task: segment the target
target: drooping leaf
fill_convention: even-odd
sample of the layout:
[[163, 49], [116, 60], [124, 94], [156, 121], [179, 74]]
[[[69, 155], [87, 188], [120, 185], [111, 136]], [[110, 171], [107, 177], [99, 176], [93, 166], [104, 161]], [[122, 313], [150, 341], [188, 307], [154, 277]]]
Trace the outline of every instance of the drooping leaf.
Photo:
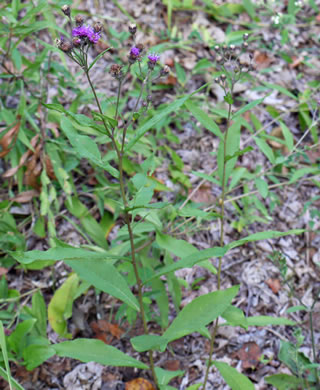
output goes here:
[[79, 360], [86, 363], [93, 361], [107, 366], [122, 367], [134, 367], [142, 369], [148, 369], [149, 367], [145, 364], [127, 355], [115, 348], [106, 344], [99, 340], [87, 339], [83, 338], [70, 341], [66, 341], [52, 346], [56, 352], [57, 355], [61, 357], [68, 357]]
[[227, 363], [215, 361], [212, 363], [215, 365], [226, 382], [231, 388], [233, 390], [255, 390], [255, 388], [253, 384], [246, 376], [242, 374], [233, 367], [229, 366]]

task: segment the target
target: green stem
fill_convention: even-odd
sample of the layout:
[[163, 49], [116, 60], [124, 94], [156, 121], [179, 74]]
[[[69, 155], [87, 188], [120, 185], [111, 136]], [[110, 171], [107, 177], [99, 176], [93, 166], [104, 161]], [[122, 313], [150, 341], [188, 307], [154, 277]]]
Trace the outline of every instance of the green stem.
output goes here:
[[[220, 219], [220, 246], [223, 247], [224, 245], [224, 222], [225, 210], [224, 203], [225, 205], [226, 187], [226, 158], [228, 132], [230, 124], [231, 116], [231, 109], [233, 105], [229, 104], [227, 123], [226, 130], [224, 136], [224, 148], [223, 157], [224, 161], [223, 165], [222, 186], [222, 194], [219, 202], [221, 206]], [[206, 370], [204, 382], [202, 390], [206, 389], [212, 358], [214, 348], [214, 344], [219, 325], [219, 316], [215, 321], [211, 334], [209, 354], [209, 357]], [[217, 289], [220, 290], [221, 288], [221, 277], [222, 261], [222, 257], [220, 257], [219, 260], [217, 276]], [[231, 87], [231, 95], [233, 89]]]
[[[116, 152], [118, 158], [119, 172], [119, 180], [121, 197], [123, 202], [124, 208], [124, 215], [126, 224], [128, 229], [131, 251], [131, 256], [133, 268], [137, 283], [138, 293], [138, 298], [139, 306], [145, 334], [149, 334], [143, 303], [142, 282], [139, 275], [135, 252], [134, 237], [131, 224], [131, 220], [129, 212], [127, 210], [128, 206], [128, 202], [125, 191], [125, 181], [123, 171], [123, 153], [125, 134], [123, 135], [123, 139], [122, 143], [121, 150], [119, 148], [112, 133], [109, 130], [109, 129], [103, 117], [103, 123], [107, 133], [111, 140], [114, 148]], [[103, 112], [98, 98], [94, 87], [91, 81], [88, 71], [85, 71], [88, 81], [94, 95], [100, 114], [103, 115]], [[149, 360], [150, 366], [152, 373], [153, 379], [158, 389], [157, 377], [156, 377], [152, 351], [149, 351]]]

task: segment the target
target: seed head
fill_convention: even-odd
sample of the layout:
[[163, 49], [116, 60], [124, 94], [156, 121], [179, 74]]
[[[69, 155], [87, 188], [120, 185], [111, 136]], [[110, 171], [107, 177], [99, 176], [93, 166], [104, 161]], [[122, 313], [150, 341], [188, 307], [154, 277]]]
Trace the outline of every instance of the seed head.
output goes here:
[[76, 47], [80, 47], [81, 45], [81, 39], [77, 37], [73, 37], [72, 42], [73, 46]]
[[61, 8], [62, 12], [68, 17], [70, 17], [71, 11], [70, 6], [68, 5], [63, 5]]
[[218, 52], [220, 51], [220, 46], [219, 45], [215, 45], [214, 48], [215, 51]]
[[247, 33], [246, 32], [243, 36], [243, 40], [245, 41], [249, 38], [249, 34]]
[[77, 27], [81, 27], [83, 25], [84, 21], [84, 19], [82, 15], [79, 14], [75, 16], [75, 22]]
[[216, 57], [216, 61], [218, 64], [222, 64], [224, 60], [224, 58], [223, 57], [219, 55], [219, 56]]
[[123, 74], [122, 70], [122, 66], [117, 64], [112, 64], [109, 71], [113, 78], [120, 80], [122, 78]]
[[170, 69], [168, 65], [166, 65], [161, 69], [160, 73], [160, 77], [163, 77], [168, 75], [170, 71]]
[[68, 41], [62, 40], [64, 41], [60, 41], [59, 49], [66, 53], [68, 53], [72, 50], [73, 46], [71, 42], [69, 41]]
[[137, 30], [137, 28], [136, 24], [130, 24], [128, 27], [129, 32], [131, 35], [135, 35]]
[[233, 51], [234, 51], [236, 47], [234, 46], [236, 45], [230, 45], [230, 50]]
[[242, 46], [244, 50], [245, 49], [246, 50], [247, 49], [249, 45], [248, 42], [243, 42]]
[[219, 78], [215, 78], [214, 81], [219, 84], [220, 83], [220, 79]]

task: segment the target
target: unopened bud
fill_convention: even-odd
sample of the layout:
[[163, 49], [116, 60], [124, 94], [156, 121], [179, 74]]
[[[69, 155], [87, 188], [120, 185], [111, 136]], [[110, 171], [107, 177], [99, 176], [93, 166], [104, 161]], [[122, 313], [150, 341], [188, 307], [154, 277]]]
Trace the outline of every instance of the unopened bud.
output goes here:
[[243, 42], [242, 47], [244, 48], [242, 49], [247, 49], [249, 45], [248, 46], [248, 42]]
[[93, 26], [94, 32], [99, 33], [103, 30], [103, 26], [101, 22], [96, 22]]
[[141, 54], [144, 49], [144, 45], [142, 44], [138, 44], [135, 46], [139, 49], [140, 53]]
[[129, 33], [132, 35], [135, 35], [137, 30], [137, 28], [136, 24], [130, 24], [128, 28], [129, 29]]
[[75, 16], [75, 22], [77, 27], [81, 27], [83, 25], [84, 21], [84, 19], [82, 15], [79, 14]]
[[61, 8], [62, 12], [68, 17], [70, 17], [71, 12], [70, 7], [69, 5], [63, 5]]
[[170, 70], [169, 66], [167, 65], [165, 65], [161, 70], [160, 72], [160, 76], [167, 76], [169, 74]]

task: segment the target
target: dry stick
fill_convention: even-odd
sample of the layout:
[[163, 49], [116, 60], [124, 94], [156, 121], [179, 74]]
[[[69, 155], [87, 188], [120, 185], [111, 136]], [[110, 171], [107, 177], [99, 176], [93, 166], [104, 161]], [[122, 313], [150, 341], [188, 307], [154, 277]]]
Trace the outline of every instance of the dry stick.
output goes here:
[[[128, 203], [124, 187], [123, 162], [123, 155], [124, 141], [126, 133], [126, 129], [129, 127], [129, 123], [124, 130], [122, 143], [120, 151], [118, 147], [114, 137], [112, 133], [110, 133], [109, 129], [103, 117], [102, 116], [103, 123], [107, 133], [111, 140], [114, 148], [117, 154], [119, 167], [119, 178], [120, 190], [122, 199], [124, 206], [124, 211], [125, 221], [128, 229], [131, 251], [131, 256], [133, 268], [137, 283], [138, 291], [138, 298], [142, 321], [145, 334], [149, 334], [144, 309], [143, 303], [142, 286], [142, 282], [139, 275], [138, 270], [135, 254], [134, 238], [130, 219], [130, 215], [127, 209], [128, 207]], [[103, 115], [103, 112], [98, 98], [90, 78], [88, 70], [86, 68], [85, 73], [95, 98], [100, 114]], [[152, 351], [149, 351], [149, 360], [153, 378], [158, 388], [157, 376], [156, 378]], [[141, 91], [140, 98], [142, 94]], [[136, 105], [137, 107], [138, 101]]]

